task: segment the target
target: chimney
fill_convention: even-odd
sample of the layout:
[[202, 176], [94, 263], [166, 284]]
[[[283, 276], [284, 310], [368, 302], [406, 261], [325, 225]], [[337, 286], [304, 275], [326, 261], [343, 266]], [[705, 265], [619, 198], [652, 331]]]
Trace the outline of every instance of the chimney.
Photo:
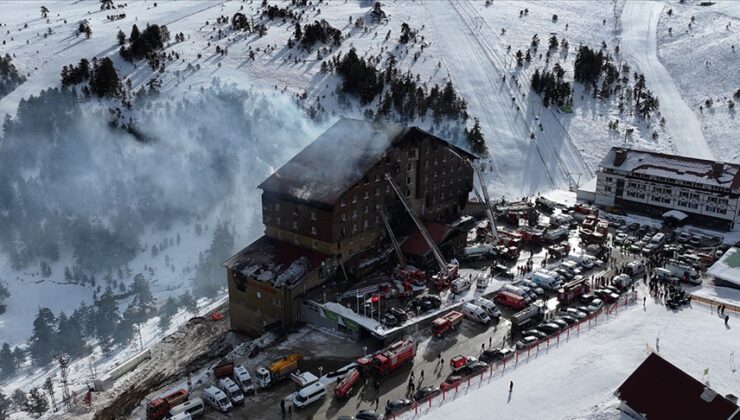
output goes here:
[[732, 394], [726, 394], [725, 398], [729, 400], [732, 402], [737, 405], [738, 401], [738, 397], [736, 395]]
[[715, 391], [707, 387], [705, 387], [701, 395], [700, 394], [700, 398], [706, 402], [711, 403], [716, 396], [717, 394]]
[[724, 171], [724, 163], [722, 162], [713, 162], [712, 165], [712, 175], [716, 178], [720, 177]]
[[614, 166], [620, 166], [626, 159], [627, 154], [627, 150], [625, 149], [616, 149], [615, 151]]

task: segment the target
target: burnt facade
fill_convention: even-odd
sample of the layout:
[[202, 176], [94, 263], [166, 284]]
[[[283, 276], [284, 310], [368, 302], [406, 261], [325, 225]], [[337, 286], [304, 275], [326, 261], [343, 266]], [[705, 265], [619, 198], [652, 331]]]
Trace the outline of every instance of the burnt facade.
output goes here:
[[[299, 298], [304, 291], [321, 284], [344, 262], [353, 256], [373, 248], [387, 235], [380, 211], [385, 213], [394, 227], [410, 226], [409, 216], [385, 176], [390, 176], [415, 212], [425, 221], [442, 222], [460, 217], [473, 185], [473, 171], [468, 163], [474, 156], [441, 139], [419, 129], [392, 125], [380, 125], [358, 120], [341, 119], [262, 183], [262, 212], [265, 234], [260, 240], [272, 246], [260, 253], [260, 246], [250, 245], [225, 263], [228, 273], [232, 328], [255, 335], [261, 333], [269, 325], [292, 326], [299, 318]], [[308, 270], [286, 285], [267, 274], [283, 270], [301, 256], [302, 249], [311, 262]], [[290, 250], [291, 259], [282, 255], [286, 249]], [[263, 300], [262, 296], [270, 296], [269, 304]]]

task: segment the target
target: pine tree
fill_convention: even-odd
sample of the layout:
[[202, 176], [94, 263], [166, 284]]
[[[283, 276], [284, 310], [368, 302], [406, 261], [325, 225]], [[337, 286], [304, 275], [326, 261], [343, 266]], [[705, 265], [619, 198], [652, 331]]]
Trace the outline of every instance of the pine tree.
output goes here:
[[192, 314], [196, 314], [198, 309], [197, 302], [196, 300], [189, 291], [185, 291], [180, 297], [180, 305], [184, 307], [186, 310]]
[[295, 41], [300, 41], [303, 35], [300, 22], [296, 22], [295, 25], [294, 34], [294, 38], [297, 40]]
[[54, 358], [56, 350], [56, 338], [55, 334], [56, 326], [56, 320], [52, 312], [49, 308], [40, 308], [33, 323], [33, 334], [29, 340], [29, 350], [32, 358], [35, 365], [41, 367], [46, 366]]
[[106, 57], [95, 64], [94, 69], [93, 76], [90, 81], [90, 87], [93, 93], [97, 94], [100, 97], [117, 97], [120, 92], [120, 81], [114, 65], [111, 59]]
[[0, 280], [0, 314], [4, 313], [5, 311], [5, 301], [10, 297], [10, 293], [7, 287]]
[[517, 66], [521, 67], [523, 64], [523, 56], [524, 56], [521, 50], [517, 50], [515, 57], [516, 57], [517, 65]]
[[11, 406], [11, 401], [1, 390], [0, 392], [0, 420], [5, 420], [9, 419], [9, 415]]
[[3, 343], [2, 348], [0, 348], [0, 379], [4, 379], [9, 378], [16, 374], [18, 366], [14, 357], [11, 349], [8, 343]]
[[471, 149], [476, 153], [480, 155], [485, 155], [487, 152], [487, 147], [483, 136], [478, 118], [475, 118], [473, 128], [469, 131], [468, 135], [468, 139], [471, 145]]
[[131, 32], [129, 38], [129, 44], [133, 44], [138, 41], [141, 35], [139, 30], [136, 24], [135, 23], [132, 27]]
[[11, 399], [14, 406], [16, 410], [23, 411], [27, 411], [28, 407], [28, 397], [26, 393], [21, 389], [17, 388], [12, 395]]
[[95, 313], [94, 317], [95, 329], [95, 335], [98, 340], [103, 352], [107, 353], [113, 348], [113, 336], [121, 321], [121, 316], [115, 299], [110, 288], [107, 288], [101, 297], [95, 303]]
[[172, 317], [177, 313], [178, 309], [178, 303], [174, 298], [170, 296], [160, 310], [160, 317], [158, 325], [160, 329], [164, 331], [170, 326]]
[[47, 377], [43, 385], [47, 395], [48, 395], [51, 402], [52, 409], [54, 412], [57, 411], [56, 401], [55, 397], [53, 384], [52, 379], [51, 377]]
[[64, 353], [68, 354], [72, 358], [78, 358], [86, 354], [88, 349], [82, 334], [82, 327], [74, 316], [69, 318], [62, 311], [58, 318], [58, 325], [57, 334], [59, 350]]
[[49, 405], [47, 398], [40, 392], [38, 388], [34, 387], [29, 390], [28, 397], [28, 412], [39, 416], [47, 411], [48, 411]]
[[119, 30], [117, 34], [117, 36], [118, 44], [122, 46], [125, 45], [126, 40], [126, 36], [124, 32], [121, 30]]

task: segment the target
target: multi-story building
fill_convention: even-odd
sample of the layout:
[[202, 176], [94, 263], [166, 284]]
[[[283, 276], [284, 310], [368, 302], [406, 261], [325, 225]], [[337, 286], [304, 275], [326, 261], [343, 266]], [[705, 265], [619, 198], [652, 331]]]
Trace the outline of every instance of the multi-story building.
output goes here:
[[614, 147], [610, 150], [600, 164], [596, 179], [595, 204], [607, 207], [617, 207], [629, 211], [659, 217], [671, 210], [677, 210], [687, 215], [690, 223], [728, 230], [733, 228], [738, 218], [738, 197], [740, 197], [740, 165], [654, 152]]
[[[472, 154], [418, 128], [372, 123], [359, 120], [341, 119], [258, 186], [262, 189], [262, 212], [266, 235], [227, 261], [232, 328], [254, 334], [261, 333], [266, 325], [278, 323], [284, 327], [294, 324], [299, 312], [295, 308], [303, 291], [319, 285], [334, 272], [335, 267], [357, 254], [375, 247], [386, 235], [381, 213], [385, 213], [392, 225], [402, 227], [410, 225], [408, 216], [385, 175], [391, 177], [417, 215], [428, 222], [442, 222], [458, 217], [465, 205], [473, 185], [473, 170], [467, 161], [475, 158]], [[285, 272], [291, 281], [276, 281]], [[291, 270], [304, 255], [299, 270]], [[294, 261], [280, 254], [284, 252], [294, 256]], [[261, 298], [269, 294], [272, 298], [267, 302]]]

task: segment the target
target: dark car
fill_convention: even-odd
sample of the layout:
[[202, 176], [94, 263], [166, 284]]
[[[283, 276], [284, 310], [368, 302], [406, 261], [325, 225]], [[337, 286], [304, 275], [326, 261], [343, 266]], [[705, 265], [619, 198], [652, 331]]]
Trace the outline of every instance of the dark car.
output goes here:
[[391, 327], [398, 325], [398, 321], [394, 315], [390, 313], [387, 313], [383, 315], [382, 320], [381, 320], [383, 325]]
[[492, 276], [494, 276], [504, 278], [513, 279], [515, 276], [513, 272], [505, 266], [500, 264], [499, 264], [491, 266]]
[[397, 399], [389, 402], [386, 406], [385, 413], [389, 416], [403, 411], [413, 406], [413, 401], [409, 399]]
[[552, 318], [554, 319], [550, 319], [549, 322], [557, 325], [562, 329], [567, 327], [569, 324], [564, 320], [560, 318]]
[[480, 356], [479, 360], [486, 363], [491, 363], [495, 361], [500, 361], [506, 359], [514, 355], [512, 349], [503, 348], [501, 349], [488, 349], [483, 351]]
[[593, 294], [591, 293], [587, 293], [580, 296], [579, 299], [580, 302], [585, 304], [589, 304], [592, 300], [596, 298], [597, 297]]
[[547, 338], [547, 334], [541, 331], [535, 329], [531, 329], [526, 331], [521, 335], [526, 336], [533, 336], [541, 340]]
[[437, 395], [441, 393], [440, 387], [434, 386], [427, 386], [422, 388], [421, 388], [414, 393], [413, 398], [417, 402], [424, 399], [430, 398]]
[[547, 322], [549, 323], [543, 323], [536, 326], [535, 329], [543, 332], [549, 335], [551, 335], [557, 333], [560, 329], [560, 328], [557, 324], [551, 323]]
[[480, 361], [476, 361], [467, 364], [467, 365], [457, 371], [456, 375], [466, 376], [475, 375], [485, 371], [489, 368], [486, 362]]
[[411, 307], [415, 309], [417, 307], [423, 312], [438, 308], [441, 306], [441, 300], [439, 296], [433, 295], [425, 295], [420, 297], [414, 298], [411, 302]]
[[383, 416], [375, 411], [371, 410], [361, 410], [354, 416], [358, 420], [380, 420], [384, 417]]
[[389, 310], [390, 313], [394, 315], [397, 320], [398, 320], [399, 324], [403, 323], [407, 321], [408, 317], [407, 312], [402, 309], [395, 307], [394, 307]]
[[631, 231], [635, 231], [639, 229], [640, 228], [640, 224], [638, 223], [632, 223], [628, 226], [628, 230]]
[[578, 321], [574, 318], [568, 315], [562, 315], [564, 316], [559, 316], [559, 319], [564, 321], [569, 325], [571, 325], [577, 322]]

